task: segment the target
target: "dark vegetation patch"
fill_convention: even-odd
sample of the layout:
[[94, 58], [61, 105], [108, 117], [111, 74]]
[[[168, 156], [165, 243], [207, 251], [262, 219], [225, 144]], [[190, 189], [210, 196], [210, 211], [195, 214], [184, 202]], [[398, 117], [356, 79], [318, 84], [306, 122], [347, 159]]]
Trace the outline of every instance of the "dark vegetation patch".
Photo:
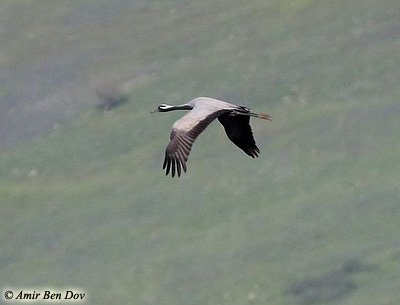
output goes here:
[[107, 111], [117, 107], [127, 102], [130, 96], [121, 89], [118, 85], [112, 82], [104, 82], [97, 85], [94, 90], [99, 102], [95, 107], [105, 111]]
[[287, 293], [298, 298], [301, 304], [314, 304], [322, 302], [328, 302], [341, 299], [347, 296], [357, 288], [355, 282], [351, 279], [350, 274], [374, 270], [376, 266], [365, 263], [358, 259], [351, 259], [344, 263], [341, 269], [332, 271], [332, 272], [319, 276], [300, 279], [292, 283], [287, 289]]
[[372, 271], [376, 269], [378, 267], [375, 265], [366, 263], [358, 259], [350, 259], [344, 263], [342, 270], [347, 273], [355, 273], [368, 271]]
[[356, 284], [349, 278], [347, 273], [342, 271], [336, 271], [317, 277], [312, 277], [299, 280], [290, 285], [288, 289], [288, 293], [299, 298], [302, 304], [313, 304], [325, 301], [332, 301], [340, 299], [344, 297], [356, 289]]

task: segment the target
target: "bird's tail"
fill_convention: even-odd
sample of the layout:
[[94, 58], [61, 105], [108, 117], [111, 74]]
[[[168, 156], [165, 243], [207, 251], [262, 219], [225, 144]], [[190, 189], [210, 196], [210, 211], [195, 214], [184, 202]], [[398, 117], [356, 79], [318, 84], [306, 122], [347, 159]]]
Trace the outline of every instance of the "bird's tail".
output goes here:
[[272, 121], [272, 117], [268, 114], [260, 113], [256, 113], [249, 112], [245, 113], [240, 113], [238, 114], [252, 116], [252, 117], [256, 117], [258, 118], [267, 120]]
[[259, 118], [264, 119], [271, 121], [272, 121], [272, 119], [270, 115], [268, 114], [260, 113], [256, 116]]
[[260, 114], [256, 113], [250, 112], [250, 109], [244, 106], [240, 106], [233, 112], [239, 115], [245, 115], [255, 117], [262, 119], [266, 119], [267, 120], [272, 121], [272, 119], [270, 115], [269, 114], [259, 113]]

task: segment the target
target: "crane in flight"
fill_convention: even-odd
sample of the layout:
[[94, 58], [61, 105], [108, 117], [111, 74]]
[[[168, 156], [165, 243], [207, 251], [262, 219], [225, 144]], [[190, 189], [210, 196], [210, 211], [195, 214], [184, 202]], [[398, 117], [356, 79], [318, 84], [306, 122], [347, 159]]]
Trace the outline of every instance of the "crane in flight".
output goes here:
[[254, 117], [271, 121], [271, 116], [267, 114], [250, 112], [249, 108], [233, 104], [223, 101], [206, 97], [198, 97], [185, 104], [173, 106], [165, 104], [160, 104], [153, 112], [167, 112], [177, 110], [191, 110], [185, 115], [176, 121], [173, 125], [169, 143], [166, 149], [163, 167], [166, 171], [167, 176], [170, 172], [173, 178], [177, 172], [178, 178], [181, 174], [182, 168], [185, 173], [187, 169], [186, 163], [192, 146], [194, 142], [199, 135], [216, 117], [223, 126], [228, 137], [231, 141], [248, 155], [252, 157], [258, 157], [260, 152], [255, 142], [250, 124], [250, 117]]

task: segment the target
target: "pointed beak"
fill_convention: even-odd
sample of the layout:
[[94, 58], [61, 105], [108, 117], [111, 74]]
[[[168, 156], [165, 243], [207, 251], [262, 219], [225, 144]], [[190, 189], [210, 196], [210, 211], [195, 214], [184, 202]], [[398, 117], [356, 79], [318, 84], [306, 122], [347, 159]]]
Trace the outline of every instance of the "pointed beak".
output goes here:
[[156, 109], [150, 112], [151, 113], [155, 113], [159, 112], [159, 109], [157, 107]]

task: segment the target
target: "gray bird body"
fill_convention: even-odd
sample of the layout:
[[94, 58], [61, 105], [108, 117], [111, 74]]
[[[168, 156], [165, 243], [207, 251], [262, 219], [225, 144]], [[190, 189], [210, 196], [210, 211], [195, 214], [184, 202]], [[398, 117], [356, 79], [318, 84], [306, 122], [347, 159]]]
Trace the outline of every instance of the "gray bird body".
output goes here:
[[221, 111], [226, 112], [230, 110], [235, 110], [238, 106], [219, 100], [211, 98], [203, 97], [199, 97], [192, 100], [186, 104], [194, 108], [193, 109], [175, 122], [172, 127], [173, 129], [178, 130], [188, 131], [192, 129], [197, 123], [207, 118], [208, 116]]
[[191, 148], [196, 138], [214, 119], [218, 118], [221, 124], [223, 125], [229, 139], [251, 157], [258, 157], [259, 150], [255, 143], [249, 122], [250, 116], [271, 120], [270, 116], [266, 114], [259, 114], [250, 112], [248, 108], [212, 98], [204, 97], [198, 97], [185, 104], [177, 106], [173, 106], [162, 104], [153, 112], [166, 112], [176, 110], [191, 110], [173, 124], [169, 143], [166, 149], [163, 167], [166, 171], [167, 176], [170, 171], [173, 178], [176, 171], [179, 177], [182, 169], [186, 172], [186, 165]]

